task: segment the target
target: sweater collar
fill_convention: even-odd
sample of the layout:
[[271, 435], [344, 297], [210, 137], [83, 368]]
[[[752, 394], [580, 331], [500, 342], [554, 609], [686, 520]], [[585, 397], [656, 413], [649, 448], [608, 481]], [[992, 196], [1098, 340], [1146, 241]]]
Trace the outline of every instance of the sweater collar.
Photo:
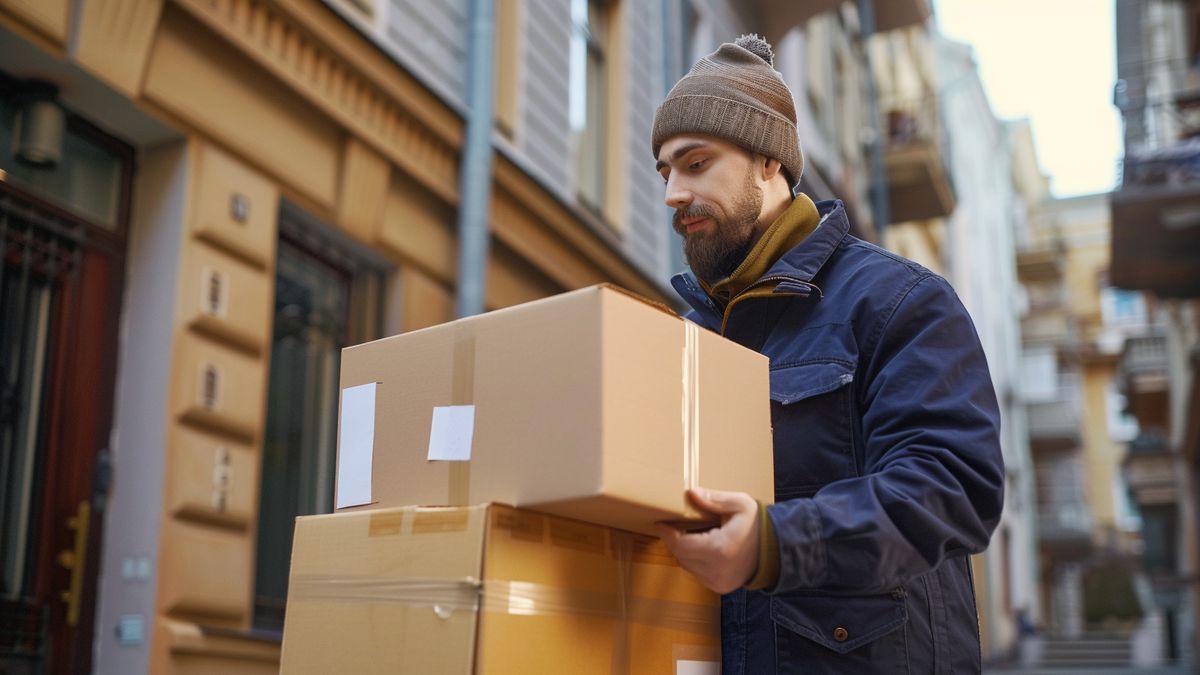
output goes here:
[[[787, 277], [803, 282], [811, 282], [820, 271], [833, 252], [848, 234], [849, 224], [843, 204], [840, 200], [829, 200], [816, 203], [819, 219], [818, 226], [807, 239], [783, 254], [767, 271], [762, 277]], [[672, 277], [671, 282], [677, 293], [697, 313], [695, 319], [716, 331], [720, 325], [723, 313], [703, 289], [692, 272], [682, 272]]]
[[702, 280], [698, 280], [704, 290], [718, 305], [723, 307], [761, 278], [786, 253], [804, 241], [816, 228], [820, 220], [820, 216], [815, 205], [809, 197], [801, 193], [795, 197], [785, 211], [777, 217], [761, 236], [744, 259], [731, 275], [709, 286]]

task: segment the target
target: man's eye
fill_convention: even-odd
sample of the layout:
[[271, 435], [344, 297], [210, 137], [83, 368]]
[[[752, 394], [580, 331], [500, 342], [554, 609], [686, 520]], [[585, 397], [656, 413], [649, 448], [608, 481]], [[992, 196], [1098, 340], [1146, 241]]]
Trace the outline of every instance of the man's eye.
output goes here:
[[707, 159], [704, 159], [693, 162], [689, 164], [689, 168], [693, 170], [697, 170], [703, 167], [703, 165], [707, 163]]

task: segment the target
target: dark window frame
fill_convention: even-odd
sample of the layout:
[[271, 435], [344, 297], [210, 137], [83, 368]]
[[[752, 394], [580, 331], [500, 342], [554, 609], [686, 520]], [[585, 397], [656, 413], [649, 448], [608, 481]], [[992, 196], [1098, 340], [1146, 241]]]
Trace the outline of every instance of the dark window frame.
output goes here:
[[[285, 203], [279, 214], [280, 223], [279, 234], [280, 249], [311, 263], [341, 283], [341, 328], [334, 337], [339, 369], [341, 347], [382, 336], [383, 281], [388, 267], [383, 261], [363, 247], [347, 243], [345, 236]], [[255, 635], [280, 637], [287, 599], [261, 594], [259, 589], [263, 541], [256, 536], [255, 545], [254, 598], [251, 623]], [[323, 497], [311, 494], [298, 497], [294, 508], [300, 510], [317, 509], [323, 501], [331, 505], [333, 496], [331, 492]], [[260, 494], [259, 530], [264, 527], [261, 505], [267, 490], [266, 441], [264, 437], [264, 464], [260, 478]], [[332, 476], [336, 468], [336, 446], [327, 448], [333, 464], [328, 467], [330, 479], [326, 487], [332, 492], [333, 486]], [[280, 575], [286, 580], [288, 568], [267, 572]], [[272, 359], [275, 351], [275, 328], [272, 328]], [[297, 489], [298, 493], [314, 486], [301, 484]], [[332, 384], [336, 392], [337, 376], [335, 371]], [[268, 377], [268, 397], [272, 396]], [[337, 410], [335, 392], [333, 414]], [[282, 602], [278, 607], [267, 603]]]

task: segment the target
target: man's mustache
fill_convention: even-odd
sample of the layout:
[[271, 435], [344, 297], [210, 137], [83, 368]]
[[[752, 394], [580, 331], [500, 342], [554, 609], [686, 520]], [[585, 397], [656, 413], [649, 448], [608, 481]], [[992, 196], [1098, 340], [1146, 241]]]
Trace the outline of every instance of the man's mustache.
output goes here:
[[682, 223], [682, 219], [687, 219], [703, 217], [711, 218], [715, 220], [716, 214], [714, 209], [707, 205], [701, 204], [691, 204], [687, 206], [676, 210], [673, 216], [673, 229], [679, 234], [683, 235], [686, 230]]

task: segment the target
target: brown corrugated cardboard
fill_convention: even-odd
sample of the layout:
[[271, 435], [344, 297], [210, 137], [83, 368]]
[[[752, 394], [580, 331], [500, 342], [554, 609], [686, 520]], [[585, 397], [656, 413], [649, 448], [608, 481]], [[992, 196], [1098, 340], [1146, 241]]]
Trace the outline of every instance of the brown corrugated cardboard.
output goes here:
[[424, 675], [486, 673], [539, 673], [673, 675], [688, 666], [714, 669], [719, 659], [719, 599], [678, 566], [659, 540], [630, 533], [499, 505], [467, 507], [390, 509], [298, 518], [296, 526], [282, 656], [282, 673], [420, 673]]
[[[703, 518], [686, 503], [685, 490], [693, 485], [746, 492], [765, 503], [773, 500], [773, 475], [766, 358], [612, 287], [599, 286], [345, 349], [341, 369], [343, 405], [339, 444], [338, 509], [424, 504], [435, 505], [500, 502], [649, 534], [655, 521]], [[348, 410], [346, 389], [376, 383], [368, 397], [374, 421], [346, 423], [362, 410]], [[430, 461], [430, 452], [469, 453], [469, 461]], [[457, 444], [452, 437], [473, 422], [473, 434]], [[372, 438], [352, 437], [369, 429]]]

